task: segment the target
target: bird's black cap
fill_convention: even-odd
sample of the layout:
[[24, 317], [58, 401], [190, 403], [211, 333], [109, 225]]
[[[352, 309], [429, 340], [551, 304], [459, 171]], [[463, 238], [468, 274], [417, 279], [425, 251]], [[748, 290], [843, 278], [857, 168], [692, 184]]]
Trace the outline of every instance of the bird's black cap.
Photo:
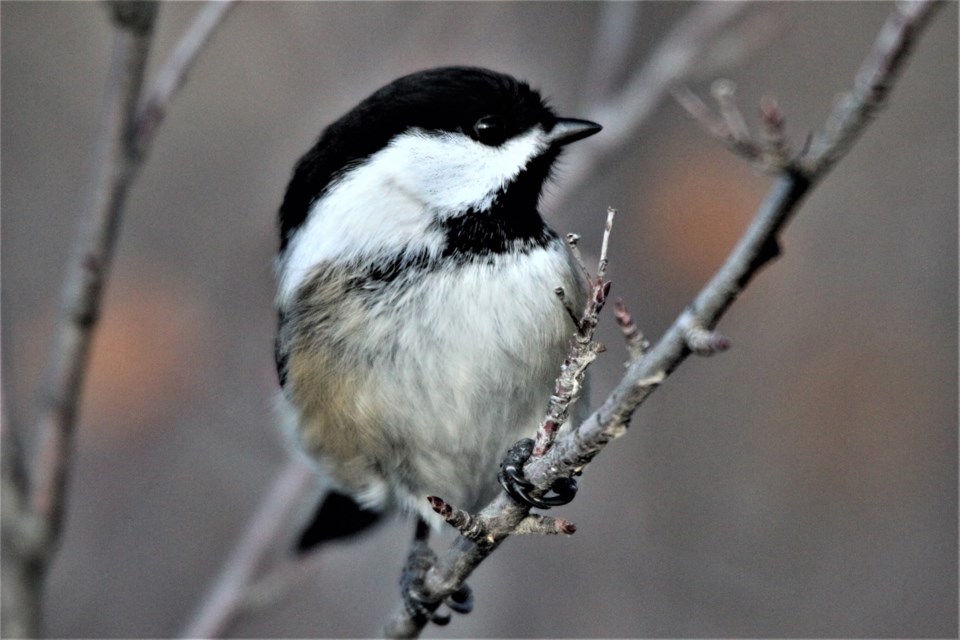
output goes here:
[[[429, 131], [461, 132], [487, 144], [495, 145], [538, 124], [556, 133], [555, 148], [599, 131], [599, 125], [585, 121], [559, 118], [536, 91], [527, 84], [508, 75], [476, 67], [452, 66], [421, 71], [401, 77], [378, 90], [324, 130], [314, 147], [303, 156], [296, 167], [280, 210], [281, 251], [285, 246], [291, 233], [305, 221], [310, 207], [340, 172], [385, 147], [394, 136], [413, 128]], [[485, 128], [477, 123], [482, 119], [492, 126]]]

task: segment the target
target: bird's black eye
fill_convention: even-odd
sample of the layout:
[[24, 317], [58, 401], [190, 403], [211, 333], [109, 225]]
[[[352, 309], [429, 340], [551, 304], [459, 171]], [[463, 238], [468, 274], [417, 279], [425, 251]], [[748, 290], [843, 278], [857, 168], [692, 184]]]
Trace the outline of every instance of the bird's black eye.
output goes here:
[[500, 144], [505, 138], [505, 128], [500, 118], [493, 115], [487, 115], [477, 120], [473, 127], [473, 131], [475, 139], [484, 144], [492, 146]]

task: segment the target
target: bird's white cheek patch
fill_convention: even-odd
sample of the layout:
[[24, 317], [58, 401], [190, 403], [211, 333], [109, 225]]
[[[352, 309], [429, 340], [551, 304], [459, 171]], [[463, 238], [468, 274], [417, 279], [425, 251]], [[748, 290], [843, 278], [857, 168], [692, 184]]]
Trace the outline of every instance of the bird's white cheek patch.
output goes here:
[[489, 206], [495, 196], [523, 170], [530, 160], [542, 153], [547, 147], [542, 129], [537, 127], [496, 147], [484, 145], [462, 134], [449, 133], [429, 134], [416, 129], [399, 136], [373, 158], [394, 180], [399, 187], [435, 211], [446, 213], [459, 213], [470, 209], [481, 210]]

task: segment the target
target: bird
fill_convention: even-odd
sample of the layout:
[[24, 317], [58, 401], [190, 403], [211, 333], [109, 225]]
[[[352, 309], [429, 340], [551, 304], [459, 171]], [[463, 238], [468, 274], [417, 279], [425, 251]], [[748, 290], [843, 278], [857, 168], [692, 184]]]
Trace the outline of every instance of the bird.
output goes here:
[[498, 493], [497, 467], [510, 445], [537, 431], [575, 328], [558, 290], [574, 309], [583, 306], [588, 283], [564, 239], [546, 223], [538, 208], [541, 196], [566, 145], [599, 133], [601, 126], [588, 120], [561, 117], [530, 84], [507, 74], [477, 67], [453, 66], [417, 71], [386, 84], [329, 125], [295, 166], [279, 210], [280, 246], [276, 261], [278, 330], [274, 344], [283, 418], [297, 450], [316, 463], [330, 486], [296, 543], [298, 553], [357, 534], [395, 509], [416, 516], [420, 533], [443, 523], [426, 498], [432, 494], [468, 511], [478, 509]]

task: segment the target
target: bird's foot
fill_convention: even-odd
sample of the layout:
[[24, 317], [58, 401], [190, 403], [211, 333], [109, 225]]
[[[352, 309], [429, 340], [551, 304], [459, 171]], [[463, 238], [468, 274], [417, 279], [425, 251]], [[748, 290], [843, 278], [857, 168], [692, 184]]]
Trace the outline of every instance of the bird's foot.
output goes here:
[[451, 619], [451, 612], [466, 614], [473, 610], [473, 599], [472, 590], [464, 583], [441, 603], [423, 596], [423, 585], [426, 574], [436, 561], [436, 555], [426, 542], [427, 532], [426, 525], [421, 521], [418, 525], [418, 532], [400, 580], [404, 604], [411, 617], [423, 623], [432, 622], [440, 626], [448, 624]]
[[523, 473], [523, 467], [533, 452], [534, 443], [532, 439], [526, 438], [515, 443], [508, 451], [501, 464], [498, 479], [500, 483], [506, 491], [515, 501], [533, 508], [547, 509], [571, 502], [577, 493], [578, 487], [576, 480], [572, 478], [557, 478], [550, 487], [550, 492], [545, 495], [537, 497], [532, 494], [536, 487], [526, 479]]

